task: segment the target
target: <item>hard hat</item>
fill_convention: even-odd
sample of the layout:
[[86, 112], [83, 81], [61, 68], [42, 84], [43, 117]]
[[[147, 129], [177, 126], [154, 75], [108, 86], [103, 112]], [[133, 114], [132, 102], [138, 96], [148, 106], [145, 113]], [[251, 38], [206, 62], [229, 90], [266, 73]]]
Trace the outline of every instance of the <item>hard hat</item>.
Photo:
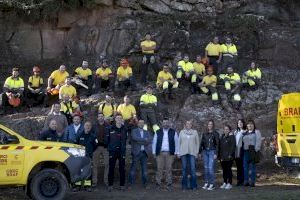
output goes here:
[[88, 63], [87, 61], [83, 61], [82, 64], [83, 65], [85, 66], [89, 64]]
[[129, 65], [129, 63], [127, 59], [126, 58], [122, 58], [120, 62], [121, 65]]
[[34, 66], [33, 68], [33, 72], [40, 72], [40, 68], [38, 66]]
[[13, 97], [12, 95], [11, 99], [10, 97], [8, 101], [10, 105], [14, 107], [18, 107], [21, 103], [21, 101], [19, 97]]

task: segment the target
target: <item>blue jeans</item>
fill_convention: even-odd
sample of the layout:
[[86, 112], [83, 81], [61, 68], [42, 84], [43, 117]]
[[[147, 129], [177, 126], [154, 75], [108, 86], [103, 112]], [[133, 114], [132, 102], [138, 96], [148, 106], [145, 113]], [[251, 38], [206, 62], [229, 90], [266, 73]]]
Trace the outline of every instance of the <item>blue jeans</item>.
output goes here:
[[203, 150], [202, 154], [204, 165], [204, 173], [205, 183], [212, 184], [214, 185], [215, 183], [215, 161], [214, 157], [215, 153], [215, 150]]
[[191, 176], [190, 181], [190, 188], [193, 189], [197, 188], [197, 184], [196, 169], [196, 165], [195, 160], [196, 162], [195, 156], [188, 154], [181, 156], [182, 164], [182, 176], [183, 174], [182, 183], [182, 188], [184, 189], [188, 189], [188, 179], [187, 170], [187, 166], [189, 163]]
[[250, 179], [251, 177], [251, 183], [255, 184], [256, 178], [256, 164], [252, 162], [249, 163], [250, 155], [248, 150], [244, 150], [244, 157], [243, 161], [244, 171], [244, 183], [249, 183], [249, 170], [251, 170], [251, 174]]
[[129, 182], [130, 184], [134, 184], [135, 180], [135, 175], [138, 161], [139, 162], [140, 162], [141, 167], [142, 181], [144, 185], [147, 184], [147, 161], [148, 157], [145, 151], [141, 151], [138, 155], [134, 156], [133, 154], [132, 157], [132, 162], [129, 174]]

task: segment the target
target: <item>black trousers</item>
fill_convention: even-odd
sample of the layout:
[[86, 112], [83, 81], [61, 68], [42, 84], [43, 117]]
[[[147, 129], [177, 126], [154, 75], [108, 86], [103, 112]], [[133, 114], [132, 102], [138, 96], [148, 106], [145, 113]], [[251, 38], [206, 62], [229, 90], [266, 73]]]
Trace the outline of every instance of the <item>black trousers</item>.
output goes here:
[[233, 162], [232, 160], [230, 161], [221, 161], [221, 165], [223, 170], [223, 177], [224, 183], [228, 184], [227, 183], [233, 184], [232, 183], [232, 166]]
[[29, 90], [24, 91], [26, 92], [26, 97], [25, 101], [27, 105], [34, 106], [36, 106], [44, 103], [45, 95], [44, 93], [33, 93]]
[[156, 76], [159, 72], [159, 71], [156, 60], [153, 64], [152, 62], [151, 64], [150, 59], [152, 56], [156, 56], [153, 54], [143, 54], [143, 57], [146, 56], [146, 63], [141, 65], [141, 83], [145, 84], [147, 83], [147, 79], [148, 73], [149, 68], [153, 69]]
[[125, 184], [125, 155], [121, 154], [122, 153], [118, 151], [116, 152], [109, 152], [109, 165], [108, 182], [109, 186], [113, 186], [114, 180], [114, 171], [117, 159], [119, 162], [119, 168], [120, 182], [120, 186], [124, 186]]
[[217, 61], [219, 58], [219, 56], [208, 56], [209, 58], [209, 64], [213, 66], [215, 76], [216, 75], [218, 74], [218, 69], [219, 63], [218, 65]]
[[241, 158], [236, 158], [235, 161], [237, 169], [237, 183], [238, 185], [242, 185], [244, 182], [244, 176], [243, 163], [243, 159]]

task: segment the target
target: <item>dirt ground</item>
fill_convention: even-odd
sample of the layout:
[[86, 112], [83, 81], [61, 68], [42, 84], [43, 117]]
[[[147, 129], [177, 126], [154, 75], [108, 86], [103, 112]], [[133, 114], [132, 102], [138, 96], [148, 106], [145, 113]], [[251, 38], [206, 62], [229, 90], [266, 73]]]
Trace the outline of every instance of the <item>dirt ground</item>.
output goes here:
[[[153, 199], [158, 200], [162, 199], [167, 200], [187, 199], [191, 200], [196, 199], [203, 199], [232, 200], [236, 199], [243, 200], [256, 200], [254, 199], [263, 200], [300, 200], [300, 179], [297, 177], [298, 173], [292, 173], [277, 167], [270, 161], [260, 164], [257, 168], [258, 173], [257, 184], [255, 188], [245, 187], [233, 187], [233, 189], [228, 191], [222, 190], [218, 188], [213, 191], [206, 191], [201, 188], [203, 181], [203, 177], [201, 173], [201, 168], [198, 169], [198, 183], [199, 189], [196, 191], [182, 191], [180, 183], [181, 179], [180, 175], [181, 171], [177, 168], [174, 172], [174, 187], [172, 191], [160, 190], [155, 189], [154, 178], [155, 170], [151, 169], [149, 170], [150, 182], [150, 189], [146, 190], [139, 184], [140, 178], [138, 177], [137, 184], [130, 190], [120, 191], [117, 186], [118, 184], [118, 178], [115, 179], [115, 187], [112, 192], [108, 192], [106, 187], [104, 185], [100, 185], [94, 192], [87, 192], [83, 191], [75, 193], [69, 192], [66, 197], [66, 200], [82, 200], [99, 199], [120, 200], [118, 199], [127, 200], [147, 200]], [[0, 188], [0, 200], [19, 200], [28, 199], [25, 195], [22, 188]], [[218, 167], [217, 174], [217, 186], [220, 186], [222, 182], [222, 172]], [[103, 177], [99, 177], [101, 181]], [[234, 169], [234, 176], [235, 174], [235, 167]], [[235, 176], [234, 178], [234, 184], [235, 182]]]

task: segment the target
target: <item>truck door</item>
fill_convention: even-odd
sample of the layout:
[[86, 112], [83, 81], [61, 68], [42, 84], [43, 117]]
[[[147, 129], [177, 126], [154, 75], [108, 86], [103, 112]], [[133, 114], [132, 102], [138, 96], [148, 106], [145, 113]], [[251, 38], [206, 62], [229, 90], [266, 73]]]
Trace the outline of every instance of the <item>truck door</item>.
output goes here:
[[18, 138], [14, 135], [12, 135], [0, 128], [0, 183], [3, 184], [11, 184], [18, 183], [18, 182], [21, 178], [23, 173], [24, 161], [24, 146], [19, 142]]

